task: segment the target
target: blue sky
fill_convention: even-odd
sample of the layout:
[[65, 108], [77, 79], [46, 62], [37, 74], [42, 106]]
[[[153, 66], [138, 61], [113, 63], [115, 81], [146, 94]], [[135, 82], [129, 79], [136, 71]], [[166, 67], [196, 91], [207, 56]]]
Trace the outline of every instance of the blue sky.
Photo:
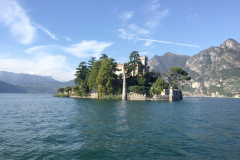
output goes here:
[[78, 0], [43, 0], [39, 1], [35, 0], [0, 0], [0, 71], [6, 71], [18, 73], [26, 73], [38, 75], [51, 76], [60, 81], [66, 81], [74, 79], [75, 69], [81, 61], [87, 61], [90, 57], [94, 56], [98, 58], [104, 53], [113, 58], [119, 63], [123, 63], [128, 61], [129, 54], [133, 51], [137, 51], [142, 55], [146, 55], [150, 59], [155, 55], [162, 55], [167, 52], [191, 56], [211, 46], [217, 46], [229, 38], [233, 38], [240, 43], [240, 0], [220, 0], [216, 1], [200, 0], [170, 0], [166, 1], [160, 0], [92, 0], [88, 1]]

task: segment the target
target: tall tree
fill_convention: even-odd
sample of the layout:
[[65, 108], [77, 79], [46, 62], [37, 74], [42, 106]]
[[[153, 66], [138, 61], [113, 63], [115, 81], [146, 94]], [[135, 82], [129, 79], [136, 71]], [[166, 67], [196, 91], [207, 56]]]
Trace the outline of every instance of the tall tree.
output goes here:
[[90, 65], [87, 67], [91, 70], [94, 62], [96, 61], [96, 57], [91, 57], [87, 64]]
[[171, 87], [178, 87], [180, 90], [181, 86], [181, 83], [185, 83], [183, 82], [190, 80], [191, 78], [192, 77], [188, 76], [188, 73], [182, 69], [178, 67], [172, 67], [174, 68], [170, 68], [170, 70], [166, 73], [162, 74], [166, 77], [168, 82]]
[[105, 58], [101, 63], [101, 69], [100, 67], [98, 75], [96, 79], [96, 80], [98, 87], [98, 92], [100, 97], [107, 95], [113, 95], [114, 93], [114, 87], [113, 82], [116, 77], [115, 73], [114, 73], [116, 69], [116, 64], [112, 58]]
[[137, 66], [137, 64], [141, 64], [141, 62], [139, 58], [140, 57], [138, 53], [138, 51], [133, 51], [130, 55], [129, 59], [131, 60], [127, 63], [127, 75], [130, 75], [133, 70], [134, 73], [135, 75], [135, 70]]
[[97, 88], [97, 84], [96, 79], [98, 75], [99, 70], [101, 66], [101, 62], [99, 61], [97, 61], [93, 63], [93, 66], [89, 75], [87, 84], [88, 84], [90, 90], [94, 89], [92, 88]]
[[87, 78], [89, 71], [88, 66], [87, 68], [86, 62], [81, 62], [78, 67], [78, 68], [75, 69], [77, 70], [75, 76], [77, 76], [77, 79], [78, 77], [81, 84], [81, 81], [85, 81]]
[[102, 54], [102, 56], [98, 59], [101, 61], [105, 59], [105, 58], [109, 58], [108, 57], [106, 54]]

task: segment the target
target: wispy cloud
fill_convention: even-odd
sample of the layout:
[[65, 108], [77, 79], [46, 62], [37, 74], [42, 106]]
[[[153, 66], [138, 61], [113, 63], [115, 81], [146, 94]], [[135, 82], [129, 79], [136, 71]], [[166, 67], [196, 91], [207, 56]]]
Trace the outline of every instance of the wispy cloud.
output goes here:
[[55, 35], [45, 28], [37, 24], [35, 24], [37, 28], [41, 29], [41, 30], [49, 35], [52, 39], [57, 40], [58, 40]]
[[147, 35], [151, 32], [150, 31], [144, 28], [142, 28], [136, 25], [136, 24], [132, 24], [128, 26], [130, 30], [134, 32], [139, 35]]
[[77, 57], [81, 58], [94, 57], [92, 56], [99, 58], [101, 54], [105, 48], [110, 46], [114, 44], [110, 42], [99, 42], [95, 40], [89, 41], [82, 40], [80, 43], [65, 47], [65, 46], [52, 45], [40, 46], [35, 46], [25, 50], [25, 53], [31, 54], [40, 53], [50, 52], [54, 53], [54, 52], [56, 53], [60, 51], [69, 53]]
[[150, 32], [150, 31], [144, 28], [142, 28], [138, 26], [135, 24], [131, 24], [129, 25], [128, 26], [128, 27], [124, 29], [122, 28], [121, 28], [117, 31], [120, 33], [119, 36], [120, 38], [125, 39], [131, 40], [137, 38], [139, 36], [148, 36]]
[[72, 41], [72, 39], [68, 37], [64, 36], [65, 40], [70, 41]]
[[[139, 37], [148, 38], [153, 34], [154, 34], [156, 29], [160, 24], [161, 20], [167, 16], [169, 12], [168, 9], [161, 11], [159, 11], [159, 9], [161, 5], [158, 1], [159, 0], [155, 0], [148, 2], [148, 4], [144, 6], [144, 9], [147, 14], [150, 15], [150, 18], [141, 25], [134, 23], [133, 23], [129, 25], [124, 25], [119, 29], [118, 30], [119, 35], [118, 36], [123, 39], [132, 40], [136, 41]], [[151, 46], [151, 45], [153, 41], [146, 41], [144, 45], [147, 46]], [[144, 26], [146, 27], [141, 27]]]
[[134, 12], [132, 11], [125, 11], [118, 17], [121, 18], [124, 22], [133, 17]]
[[194, 25], [198, 25], [201, 24], [200, 16], [196, 13], [188, 15], [186, 19], [188, 19], [186, 20]]
[[99, 58], [100, 56], [100, 55], [105, 48], [110, 46], [114, 44], [110, 42], [100, 42], [93, 40], [91, 41], [87, 41], [83, 40], [83, 41], [77, 44], [73, 45], [69, 47], [62, 47], [63, 51], [67, 52], [76, 56], [77, 57], [82, 58], [89, 57], [93, 56]]
[[134, 34], [131, 32], [125, 30], [121, 28], [121, 29], [118, 30], [119, 34], [120, 32], [119, 36], [120, 38], [125, 39], [131, 40], [137, 37], [136, 34]]
[[159, 9], [159, 8], [161, 5], [162, 4], [158, 3], [158, 0], [154, 0], [152, 1], [148, 4], [146, 5], [145, 10], [146, 12], [150, 12], [152, 15], [152, 17], [144, 24], [148, 27], [152, 29], [157, 28], [159, 25], [161, 20], [167, 16], [169, 12], [167, 8], [166, 10], [160, 12]]
[[35, 46], [30, 48], [24, 51], [26, 52], [24, 53], [33, 54], [41, 52], [49, 52], [53, 50], [60, 49], [61, 49], [61, 47], [56, 45], [44, 45], [46, 46], [42, 45], [43, 46]]
[[172, 44], [179, 45], [191, 47], [197, 47], [197, 48], [201, 46], [197, 45], [185, 44], [172, 42], [164, 41], [149, 39], [136, 38], [134, 38], [137, 40], [146, 41], [146, 43], [158, 42], [159, 43]]
[[0, 22], [9, 28], [11, 35], [19, 42], [23, 44], [28, 44], [32, 43], [35, 39], [36, 35], [36, 27], [34, 27], [31, 23], [29, 18], [26, 13], [21, 7], [17, 1], [13, 0], [0, 0]]
[[37, 23], [32, 23], [29, 17], [26, 12], [16, 0], [0, 0], [0, 22], [8, 28], [12, 37], [18, 42], [24, 44], [29, 44], [33, 43], [36, 39], [37, 35], [37, 29], [40, 29], [49, 35], [52, 39], [57, 40], [56, 36], [48, 30], [40, 25], [36, 24]]
[[161, 5], [162, 4], [158, 3], [158, 0], [152, 0], [151, 2], [150, 0], [150, 4], [149, 2], [145, 7], [145, 11], [148, 12], [156, 12], [159, 8]]

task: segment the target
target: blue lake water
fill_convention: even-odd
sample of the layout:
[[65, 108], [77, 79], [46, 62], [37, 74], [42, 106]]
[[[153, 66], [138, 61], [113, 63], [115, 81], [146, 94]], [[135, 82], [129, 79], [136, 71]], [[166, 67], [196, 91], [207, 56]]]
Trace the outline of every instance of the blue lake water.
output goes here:
[[240, 159], [240, 99], [222, 98], [186, 98], [182, 101], [176, 102], [136, 101], [106, 100], [83, 99], [69, 98], [56, 98], [51, 95], [41, 94], [0, 94], [0, 159], [90, 159]]

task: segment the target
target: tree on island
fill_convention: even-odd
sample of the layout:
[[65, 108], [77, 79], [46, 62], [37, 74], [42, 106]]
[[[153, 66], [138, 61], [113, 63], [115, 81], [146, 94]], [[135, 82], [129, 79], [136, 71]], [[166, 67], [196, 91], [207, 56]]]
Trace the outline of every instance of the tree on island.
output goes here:
[[90, 73], [88, 78], [87, 85], [88, 85], [90, 90], [94, 89], [92, 88], [97, 88], [97, 84], [96, 79], [98, 75], [99, 70], [101, 67], [101, 62], [99, 61], [95, 61], [97, 62], [94, 62]]
[[57, 90], [58, 93], [63, 93], [64, 92], [64, 88], [62, 87]]
[[163, 87], [164, 89], [167, 85], [165, 81], [163, 80], [165, 79], [159, 78], [158, 78], [154, 84], [153, 83], [151, 90], [150, 88], [150, 93], [153, 93], [158, 95], [159, 94], [163, 91]]
[[178, 67], [173, 67], [168, 71], [169, 72], [162, 74], [166, 77], [170, 87], [178, 88], [180, 89], [183, 87], [180, 85], [186, 81], [190, 80], [191, 78], [192, 77], [188, 76], [188, 73], [182, 69]]
[[137, 64], [141, 64], [141, 62], [139, 58], [140, 57], [138, 53], [138, 51], [133, 51], [130, 55], [129, 59], [131, 60], [127, 63], [127, 75], [130, 75], [133, 71], [133, 74], [135, 74], [135, 70], [137, 66]]
[[87, 68], [86, 62], [81, 62], [78, 67], [78, 68], [75, 69], [77, 70], [75, 75], [76, 77], [74, 80], [77, 85], [80, 85], [83, 80], [84, 82], [87, 78], [89, 71], [88, 66]]
[[69, 91], [73, 90], [72, 89], [72, 86], [68, 86], [64, 88], [64, 91], [68, 93], [69, 95]]
[[98, 92], [100, 97], [108, 95], [112, 95], [115, 94], [116, 89], [113, 82], [117, 77], [116, 73], [115, 75], [116, 67], [116, 62], [114, 62], [115, 60], [111, 58], [105, 58], [105, 59], [101, 61], [101, 69], [100, 67], [98, 75], [96, 79], [96, 84], [98, 87]]
[[96, 60], [96, 57], [91, 57], [87, 64], [90, 65], [87, 67], [91, 70], [93, 66], [93, 64]]

